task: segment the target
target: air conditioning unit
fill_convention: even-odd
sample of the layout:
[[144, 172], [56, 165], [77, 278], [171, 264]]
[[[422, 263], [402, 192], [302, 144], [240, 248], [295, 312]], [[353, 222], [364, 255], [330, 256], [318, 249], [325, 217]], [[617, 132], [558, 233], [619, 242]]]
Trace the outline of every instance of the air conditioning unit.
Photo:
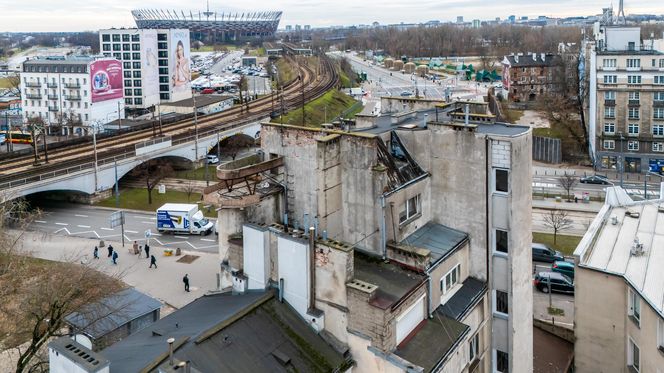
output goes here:
[[642, 243], [640, 243], [639, 239], [635, 238], [630, 251], [630, 254], [634, 256], [639, 256], [643, 254], [644, 252], [644, 248]]
[[618, 223], [618, 219], [616, 215], [612, 215], [611, 218], [611, 224], [613, 225], [617, 225]]

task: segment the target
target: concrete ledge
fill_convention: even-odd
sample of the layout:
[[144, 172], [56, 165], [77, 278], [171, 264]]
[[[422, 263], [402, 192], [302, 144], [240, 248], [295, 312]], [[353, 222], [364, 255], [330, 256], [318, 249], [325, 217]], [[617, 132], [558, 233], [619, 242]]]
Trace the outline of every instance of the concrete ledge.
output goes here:
[[562, 326], [556, 325], [552, 323], [547, 321], [534, 318], [533, 321], [533, 326], [552, 334], [567, 341], [571, 343], [575, 343], [575, 338], [574, 331], [568, 328]]

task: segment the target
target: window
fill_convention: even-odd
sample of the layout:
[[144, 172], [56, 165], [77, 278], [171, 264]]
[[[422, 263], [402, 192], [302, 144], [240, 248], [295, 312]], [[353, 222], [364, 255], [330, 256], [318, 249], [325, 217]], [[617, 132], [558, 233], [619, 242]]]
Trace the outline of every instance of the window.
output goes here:
[[629, 366], [635, 370], [633, 371], [639, 372], [640, 370], [640, 350], [639, 348], [632, 339], [628, 337], [629, 341], [628, 354], [628, 366]]
[[132, 54], [132, 59], [135, 60], [139, 60], [141, 59], [140, 54], [141, 53], [137, 53], [135, 52], [133, 53]]
[[133, 73], [133, 77], [136, 78], [141, 78], [141, 72], [139, 71], [134, 71]]
[[660, 75], [658, 76], [654, 76], [654, 84], [664, 84], [664, 75]]
[[496, 350], [496, 371], [498, 372], [505, 373], [509, 372], [509, 354], [505, 352], [498, 350]]
[[660, 142], [653, 142], [652, 145], [652, 151], [655, 152], [663, 152], [664, 150], [664, 143]]
[[659, 68], [664, 68], [664, 59], [659, 59]]
[[627, 68], [640, 68], [640, 59], [627, 59]]
[[122, 50], [125, 51], [130, 51], [131, 47], [130, 48], [130, 44], [122, 44]]
[[657, 342], [657, 346], [660, 351], [664, 352], [664, 320], [662, 319], [658, 319], [658, 323]]
[[113, 44], [112, 50], [115, 51], [120, 51], [121, 49], [121, 45], [119, 44]]
[[132, 96], [132, 90], [130, 89], [125, 89], [124, 91], [124, 95], [127, 96]]
[[635, 43], [636, 42], [628, 42], [628, 50], [630, 51], [634, 51], [636, 46]]
[[615, 118], [615, 107], [605, 107], [604, 110], [604, 117], [607, 118]]
[[140, 69], [141, 67], [141, 63], [139, 62], [132, 62], [132, 68], [135, 69]]
[[639, 108], [635, 107], [631, 107], [629, 108], [628, 109], [628, 118], [631, 119], [639, 119], [640, 115], [639, 114]]
[[134, 83], [134, 87], [141, 87], [141, 80], [134, 80], [133, 83]]
[[130, 105], [132, 105], [132, 101], [133, 102], [131, 98], [125, 98], [125, 104]]
[[604, 124], [604, 133], [607, 134], [614, 134], [615, 132], [615, 123], [609, 122], [608, 122]]
[[641, 76], [639, 75], [628, 75], [628, 84], [641, 84]]
[[603, 80], [604, 84], [616, 84], [617, 82], [617, 76], [615, 75], [605, 75]]
[[508, 303], [508, 294], [509, 293], [498, 290], [494, 290], [495, 299], [494, 300], [494, 311], [502, 314], [507, 315], [509, 314]]
[[130, 69], [131, 67], [131, 62], [123, 62], [123, 69]]
[[163, 42], [159, 42], [158, 45], [158, 49], [168, 49], [167, 43]]
[[664, 119], [664, 108], [660, 107], [655, 107], [657, 108], [653, 108], [653, 118], [656, 119]]
[[131, 78], [131, 71], [123, 71], [123, 74], [124, 78]]
[[604, 95], [605, 100], [615, 100], [616, 94], [616, 92], [614, 91], [606, 91], [605, 90]]
[[457, 265], [441, 278], [440, 285], [441, 294], [445, 294], [460, 281], [460, 264]]
[[166, 75], [170, 74], [168, 72], [168, 68], [166, 68], [160, 67], [158, 70], [160, 75]]
[[495, 230], [495, 251], [504, 253], [508, 253], [508, 233], [507, 231], [499, 230]]
[[399, 215], [399, 223], [401, 224], [413, 218], [420, 213], [420, 196], [419, 194], [407, 200], [404, 205], [402, 210]]
[[615, 59], [603, 59], [603, 67], [611, 67], [615, 68], [617, 65], [617, 60]]
[[497, 192], [508, 193], [509, 189], [509, 185], [508, 170], [502, 169], [496, 169], [495, 172], [495, 191]]
[[639, 101], [640, 99], [640, 92], [636, 91], [632, 91], [628, 93], [628, 99], [631, 101]]
[[469, 362], [473, 362], [475, 360], [479, 358], [479, 332], [469, 340]]
[[640, 324], [640, 300], [639, 295], [630, 288], [628, 290], [628, 314], [637, 324]]
[[134, 96], [141, 96], [142, 94], [142, 90], [140, 89], [134, 89]]
[[168, 52], [166, 51], [158, 51], [158, 57], [161, 58], [168, 58]]
[[664, 124], [653, 124], [652, 128], [652, 132], [654, 136], [664, 136]]
[[129, 60], [130, 58], [130, 53], [124, 53], [122, 54], [123, 60]]
[[124, 80], [124, 86], [127, 87], [131, 87], [132, 85], [132, 81], [130, 80]]
[[140, 41], [140, 38], [138, 34], [133, 34], [135, 35], [131, 35], [131, 41], [136, 42]]
[[615, 149], [615, 140], [604, 140], [603, 143], [603, 148], [606, 150], [611, 150]]
[[120, 35], [118, 34], [113, 34], [112, 37], [113, 42], [120, 42]]
[[103, 44], [102, 46], [102, 50], [105, 51], [110, 51], [111, 49], [111, 48], [110, 44]]
[[113, 58], [120, 60], [122, 59], [121, 56], [123, 54], [119, 53], [113, 53]]
[[661, 92], [653, 92], [653, 100], [656, 101], [664, 101], [664, 91], [659, 91]]
[[132, 51], [140, 51], [140, 44], [132, 44]]
[[168, 66], [168, 60], [166, 59], [159, 59], [158, 61], [158, 65], [162, 67], [164, 66]]
[[134, 100], [136, 105], [142, 105], [142, 98], [137, 98]]
[[102, 41], [105, 42], [110, 42], [110, 35], [108, 34], [103, 34], [102, 37]]
[[631, 135], [638, 135], [639, 133], [639, 124], [637, 123], [629, 123], [628, 126], [628, 134]]
[[122, 34], [122, 41], [124, 42], [128, 42], [129, 40], [129, 35], [127, 34]]
[[639, 149], [639, 141], [634, 140], [630, 140], [629, 142], [628, 140], [628, 150], [631, 151], [638, 151]]

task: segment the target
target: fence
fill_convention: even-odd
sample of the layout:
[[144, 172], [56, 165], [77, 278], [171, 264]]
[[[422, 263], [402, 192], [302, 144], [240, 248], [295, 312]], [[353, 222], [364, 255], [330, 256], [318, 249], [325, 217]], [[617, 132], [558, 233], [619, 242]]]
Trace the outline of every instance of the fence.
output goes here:
[[562, 163], [561, 143], [560, 139], [545, 137], [533, 136], [532, 156], [533, 160], [555, 164]]

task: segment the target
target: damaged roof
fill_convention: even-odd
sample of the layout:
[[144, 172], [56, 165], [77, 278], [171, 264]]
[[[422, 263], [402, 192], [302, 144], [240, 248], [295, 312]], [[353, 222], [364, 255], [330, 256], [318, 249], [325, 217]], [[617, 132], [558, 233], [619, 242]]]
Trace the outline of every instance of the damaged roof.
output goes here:
[[412, 246], [426, 249], [430, 251], [433, 262], [443, 260], [460, 248], [464, 242], [468, 241], [468, 234], [446, 226], [432, 222], [428, 222], [410, 235], [402, 240], [399, 244], [403, 246]]
[[487, 290], [487, 284], [473, 277], [468, 277], [463, 283], [461, 288], [444, 304], [439, 306], [438, 310], [445, 315], [458, 321], [462, 320], [467, 314], [483, 297]]

